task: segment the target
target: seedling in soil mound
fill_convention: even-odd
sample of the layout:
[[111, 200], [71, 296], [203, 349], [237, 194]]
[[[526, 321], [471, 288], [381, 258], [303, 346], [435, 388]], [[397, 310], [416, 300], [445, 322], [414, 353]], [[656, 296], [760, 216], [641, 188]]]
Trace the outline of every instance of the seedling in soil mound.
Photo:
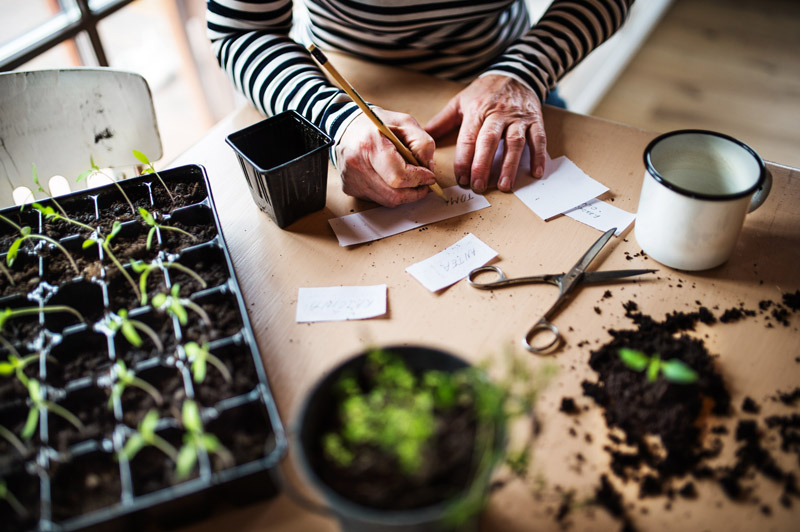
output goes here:
[[163, 399], [158, 390], [149, 383], [135, 376], [135, 372], [128, 369], [122, 360], [118, 360], [112, 369], [112, 373], [116, 378], [108, 404], [109, 409], [113, 408], [114, 399], [120, 399], [126, 388], [130, 386], [138, 388], [151, 396], [158, 405], [162, 404]]
[[50, 305], [52, 306], [36, 307], [28, 307], [13, 309], [7, 308], [2, 312], [0, 314], [0, 332], [8, 320], [20, 317], [32, 315], [39, 313], [39, 312], [46, 313], [67, 312], [77, 317], [81, 322], [85, 322], [85, 319], [81, 313], [74, 308], [64, 305]]
[[210, 363], [219, 370], [226, 382], [232, 382], [232, 377], [228, 369], [221, 360], [210, 352], [208, 343], [205, 343], [201, 346], [195, 342], [189, 342], [184, 345], [184, 350], [188, 359], [191, 364], [191, 370], [193, 377], [195, 383], [202, 383], [205, 379], [207, 371], [207, 364]]
[[185, 326], [188, 322], [188, 315], [187, 308], [195, 312], [201, 319], [207, 327], [211, 327], [211, 321], [208, 315], [202, 307], [188, 299], [180, 297], [180, 284], [173, 285], [169, 294], [161, 293], [154, 295], [152, 302], [154, 307], [158, 309], [164, 310], [169, 314], [178, 318], [180, 324]]
[[57, 221], [61, 220], [91, 232], [95, 232], [95, 228], [71, 218], [67, 215], [66, 211], [55, 198], [55, 197], [50, 191], [45, 189], [39, 182], [38, 173], [34, 164], [33, 167], [33, 180], [37, 187], [38, 191], [48, 195], [53, 203], [57, 208], [58, 212], [50, 206], [43, 206], [37, 202], [31, 205], [42, 214], [49, 221]]
[[99, 174], [104, 176], [110, 180], [116, 187], [122, 195], [130, 207], [133, 215], [136, 216], [136, 211], [131, 201], [123, 189], [113, 177], [104, 172], [97, 166], [92, 157], [90, 157], [90, 168], [79, 175], [76, 179], [77, 183], [93, 174]]
[[142, 260], [137, 261], [131, 261], [131, 266], [134, 272], [139, 274], [139, 287], [141, 294], [141, 304], [146, 305], [148, 300], [147, 289], [147, 281], [149, 276], [152, 271], [157, 270], [165, 271], [168, 269], [173, 268], [188, 274], [200, 283], [201, 288], [205, 289], [207, 284], [200, 275], [182, 264], [174, 262], [155, 261], [149, 264], [145, 264]]
[[124, 456], [129, 463], [144, 446], [151, 446], [157, 448], [170, 458], [173, 462], [177, 462], [178, 456], [178, 452], [175, 447], [155, 433], [159, 418], [158, 413], [154, 410], [150, 410], [138, 425], [135, 433], [129, 437], [118, 456]]
[[698, 376], [697, 372], [681, 361], [677, 359], [671, 359], [667, 361], [661, 361], [659, 353], [649, 356], [638, 350], [626, 348], [620, 348], [618, 352], [621, 361], [629, 368], [640, 372], [646, 370], [647, 379], [651, 382], [656, 382], [660, 372], [667, 381], [678, 384], [689, 384], [693, 383], [697, 380]]
[[178, 453], [176, 474], [178, 479], [185, 479], [191, 474], [198, 460], [198, 455], [202, 450], [209, 455], [216, 455], [222, 462], [225, 468], [232, 467], [235, 463], [233, 456], [230, 452], [219, 440], [215, 435], [204, 432], [197, 404], [193, 401], [188, 400], [183, 402], [182, 411], [182, 421], [186, 431], [183, 437], [183, 445]]
[[11, 267], [18, 256], [19, 250], [24, 241], [30, 239], [37, 239], [45, 241], [53, 245], [65, 254], [76, 273], [79, 274], [80, 272], [76, 263], [72, 256], [67, 249], [63, 247], [60, 243], [53, 239], [44, 235], [33, 233], [29, 226], [21, 226], [1, 214], [0, 219], [4, 221], [15, 228], [20, 235], [11, 245], [7, 253], [6, 260], [8, 266]]
[[132, 152], [135, 157], [141, 162], [147, 166], [142, 172], [142, 175], [150, 174], [154, 174], [160, 182], [166, 191], [169, 197], [171, 202], [174, 203], [174, 198], [170, 190], [165, 183], [158, 173], [149, 159], [143, 152], [134, 149]]
[[33, 435], [38, 425], [40, 408], [43, 408], [61, 417], [77, 428], [82, 433], [84, 429], [84, 425], [76, 416], [60, 405], [44, 399], [43, 393], [39, 381], [30, 379], [27, 385], [31, 402], [31, 405], [26, 422], [21, 434], [22, 438], [26, 440], [30, 439]]
[[120, 221], [114, 221], [112, 225], [111, 231], [107, 237], [103, 237], [96, 233], [91, 238], [84, 241], [82, 247], [85, 249], [96, 244], [100, 244], [105, 253], [111, 260], [133, 289], [137, 299], [141, 300], [142, 296], [137, 285], [133, 279], [113, 253], [111, 249], [111, 240], [118, 234], [122, 227]]
[[151, 249], [153, 236], [154, 236], [157, 230], [171, 230], [180, 233], [196, 242], [198, 238], [186, 231], [177, 227], [168, 226], [157, 223], [154, 216], [144, 208], [140, 207], [139, 210], [140, 215], [144, 221], [150, 228], [146, 241], [146, 249]]
[[23, 519], [27, 518], [28, 514], [26, 509], [8, 488], [5, 479], [0, 479], [0, 500], [5, 500], [18, 516]]
[[127, 309], [120, 309], [115, 316], [112, 316], [111, 321], [108, 322], [108, 328], [115, 334], [120, 331], [128, 342], [135, 347], [141, 347], [144, 343], [138, 331], [142, 332], [150, 338], [160, 354], [164, 351], [163, 344], [155, 331], [145, 323], [139, 320], [129, 318]]

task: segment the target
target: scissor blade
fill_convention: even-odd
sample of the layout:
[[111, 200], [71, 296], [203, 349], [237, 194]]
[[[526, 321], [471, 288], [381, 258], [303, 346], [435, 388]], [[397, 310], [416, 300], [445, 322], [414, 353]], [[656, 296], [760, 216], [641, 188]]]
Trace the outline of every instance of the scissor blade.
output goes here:
[[616, 231], [616, 228], [611, 228], [602, 235], [586, 252], [567, 274], [570, 278], [576, 273], [584, 272], [592, 261], [606, 244]]
[[587, 283], [601, 283], [623, 278], [641, 275], [656, 272], [656, 269], [631, 269], [629, 270], [620, 270], [602, 271], [598, 272], [594, 271], [584, 273], [583, 281]]

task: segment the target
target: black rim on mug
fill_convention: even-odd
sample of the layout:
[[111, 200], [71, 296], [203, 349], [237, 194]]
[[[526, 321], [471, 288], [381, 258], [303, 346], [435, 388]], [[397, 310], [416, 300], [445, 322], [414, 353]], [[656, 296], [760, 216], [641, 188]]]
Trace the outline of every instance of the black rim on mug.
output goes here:
[[[762, 187], [765, 183], [767, 171], [765, 163], [758, 153], [745, 143], [735, 138], [725, 134], [709, 130], [695, 129], [685, 129], [667, 132], [653, 139], [644, 150], [644, 162], [647, 173], [664, 186], [682, 195], [697, 199], [713, 201], [726, 201], [749, 196]], [[657, 145], [666, 139], [683, 135], [703, 135], [716, 137], [730, 142], [741, 148], [753, 157], [758, 166], [759, 176], [755, 183], [743, 190], [730, 193], [710, 194], [688, 189], [678, 185], [659, 173], [655, 167], [652, 158], [652, 152]]]

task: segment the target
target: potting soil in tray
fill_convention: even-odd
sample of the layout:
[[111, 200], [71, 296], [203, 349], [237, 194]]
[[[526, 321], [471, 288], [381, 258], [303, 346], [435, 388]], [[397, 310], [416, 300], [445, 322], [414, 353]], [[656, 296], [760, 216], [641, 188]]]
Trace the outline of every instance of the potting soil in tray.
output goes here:
[[[0, 477], [0, 526], [5, 530], [72, 530], [136, 523], [139, 517], [173, 525], [206, 515], [216, 499], [251, 500], [276, 493], [268, 474], [285, 451], [286, 443], [219, 224], [204, 168], [190, 165], [160, 173], [173, 195], [172, 199], [154, 175], [119, 181], [124, 194], [114, 184], [40, 202], [41, 211], [31, 206], [1, 210], [0, 245], [2, 263], [17, 239], [29, 233], [47, 236], [23, 238], [15, 261], [0, 274], [0, 312], [6, 311], [0, 329]], [[120, 452], [134, 439], [147, 412], [157, 412], [155, 435], [175, 450], [183, 448], [189, 433], [181, 415], [187, 401], [198, 405], [203, 431], [220, 444], [197, 448], [195, 465], [181, 477], [173, 456], [153, 445], [144, 445], [138, 453], [129, 455]], [[187, 347], [194, 343], [212, 355], [205, 363]], [[139, 339], [122, 334], [122, 325], [126, 316]], [[137, 380], [121, 387], [126, 371]], [[157, 225], [151, 225], [138, 209], [143, 207]], [[31, 389], [42, 390], [36, 407]], [[62, 416], [63, 409], [78, 420]]]

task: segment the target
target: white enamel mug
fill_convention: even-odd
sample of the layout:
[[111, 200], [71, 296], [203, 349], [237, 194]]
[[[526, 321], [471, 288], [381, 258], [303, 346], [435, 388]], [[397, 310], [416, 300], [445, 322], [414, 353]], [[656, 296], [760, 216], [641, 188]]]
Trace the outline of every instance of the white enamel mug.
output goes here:
[[646, 148], [644, 154], [645, 172], [635, 225], [635, 236], [642, 250], [653, 259], [669, 267], [684, 270], [702, 270], [715, 267], [727, 261], [732, 254], [746, 215], [757, 208], [766, 200], [772, 185], [772, 177], [760, 156], [751, 148], [737, 139], [715, 132], [699, 130], [678, 130], [658, 136]]

